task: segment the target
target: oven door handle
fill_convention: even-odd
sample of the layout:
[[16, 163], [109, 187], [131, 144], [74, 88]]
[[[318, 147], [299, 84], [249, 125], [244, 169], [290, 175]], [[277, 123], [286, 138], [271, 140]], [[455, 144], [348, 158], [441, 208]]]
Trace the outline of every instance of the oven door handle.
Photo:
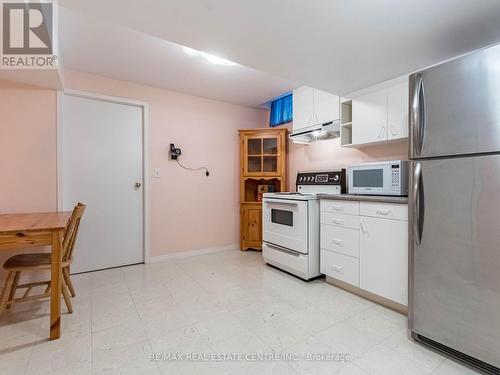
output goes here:
[[275, 249], [276, 250], [284, 252], [292, 255], [297, 257], [301, 255], [301, 254], [295, 251], [289, 249], [282, 246], [277, 245], [272, 243], [266, 242], [265, 242], [267, 245]]
[[297, 206], [298, 204], [298, 202], [294, 201], [289, 201], [277, 199], [265, 199], [264, 202], [268, 205], [274, 203], [288, 205], [293, 205]]

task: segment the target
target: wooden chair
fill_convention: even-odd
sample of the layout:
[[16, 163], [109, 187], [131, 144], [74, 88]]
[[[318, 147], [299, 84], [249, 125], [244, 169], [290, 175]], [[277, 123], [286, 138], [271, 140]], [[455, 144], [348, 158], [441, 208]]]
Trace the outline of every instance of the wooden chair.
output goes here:
[[[22, 272], [45, 271], [50, 271], [51, 267], [51, 253], [28, 253], [16, 255], [10, 258], [4, 263], [3, 268], [9, 272], [3, 292], [0, 298], [0, 314], [11, 306], [16, 303], [29, 301], [37, 299], [50, 297], [50, 280], [19, 285], [19, 279]], [[87, 206], [79, 202], [74, 209], [67, 229], [64, 235], [62, 247], [62, 293], [69, 313], [73, 312], [70, 296], [75, 297], [76, 293], [70, 277], [70, 266], [73, 260], [73, 251], [78, 232], [80, 221]], [[35, 295], [29, 295], [33, 288], [39, 286], [46, 286], [44, 293]], [[18, 289], [26, 289], [22, 298], [15, 298], [15, 294]]]

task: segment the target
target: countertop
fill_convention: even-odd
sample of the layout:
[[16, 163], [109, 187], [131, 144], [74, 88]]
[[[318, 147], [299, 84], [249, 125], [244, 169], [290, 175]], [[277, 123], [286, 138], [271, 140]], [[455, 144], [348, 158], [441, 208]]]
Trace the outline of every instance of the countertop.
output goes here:
[[360, 201], [372, 202], [385, 203], [391, 203], [408, 204], [408, 196], [388, 196], [366, 195], [339, 194], [317, 194], [319, 199], [339, 200]]

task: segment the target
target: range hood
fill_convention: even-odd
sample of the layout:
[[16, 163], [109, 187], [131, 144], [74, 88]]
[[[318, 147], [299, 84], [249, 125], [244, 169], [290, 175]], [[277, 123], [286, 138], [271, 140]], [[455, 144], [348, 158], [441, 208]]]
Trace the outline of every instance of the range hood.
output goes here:
[[328, 139], [337, 138], [340, 136], [340, 119], [332, 121], [307, 127], [296, 131], [289, 136], [291, 140], [295, 143], [304, 144], [308, 144], [316, 141]]

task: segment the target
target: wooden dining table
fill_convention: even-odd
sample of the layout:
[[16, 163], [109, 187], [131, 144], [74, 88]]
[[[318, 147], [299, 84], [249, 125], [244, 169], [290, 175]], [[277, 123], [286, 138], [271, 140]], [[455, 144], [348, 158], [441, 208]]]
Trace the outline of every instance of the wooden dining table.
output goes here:
[[0, 214], [0, 251], [36, 247], [51, 246], [51, 270], [50, 323], [50, 339], [52, 340], [60, 338], [61, 314], [62, 258], [62, 243], [65, 231], [71, 217], [72, 211], [66, 212], [27, 213], [11, 214]]

